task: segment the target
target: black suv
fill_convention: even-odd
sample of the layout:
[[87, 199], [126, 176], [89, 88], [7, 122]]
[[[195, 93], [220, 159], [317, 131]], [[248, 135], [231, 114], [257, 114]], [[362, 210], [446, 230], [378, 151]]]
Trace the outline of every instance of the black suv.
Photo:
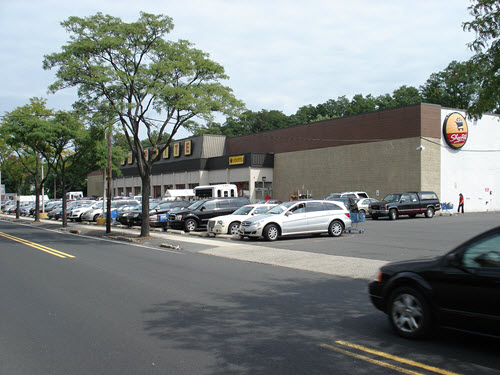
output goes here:
[[182, 229], [186, 232], [191, 232], [198, 228], [206, 228], [209, 219], [218, 216], [226, 215], [230, 214], [239, 208], [250, 203], [249, 199], [244, 197], [229, 197], [225, 198], [213, 198], [196, 201], [185, 209], [174, 209], [169, 212], [169, 219], [168, 224], [171, 229]]

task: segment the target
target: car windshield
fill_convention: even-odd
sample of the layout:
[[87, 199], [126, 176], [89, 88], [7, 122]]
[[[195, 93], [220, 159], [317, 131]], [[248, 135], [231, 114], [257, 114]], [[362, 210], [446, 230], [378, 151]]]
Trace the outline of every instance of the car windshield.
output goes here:
[[326, 199], [331, 200], [335, 198], [337, 198], [341, 197], [341, 194], [337, 193], [333, 193], [329, 195]]
[[296, 201], [288, 201], [290, 202], [285, 202], [273, 208], [266, 212], [266, 214], [280, 214], [288, 210], [290, 207], [296, 203]]
[[252, 211], [253, 207], [251, 206], [244, 206], [239, 208], [232, 213], [235, 215], [247, 215]]
[[399, 201], [401, 196], [401, 194], [388, 194], [384, 199], [384, 201], [392, 202]]

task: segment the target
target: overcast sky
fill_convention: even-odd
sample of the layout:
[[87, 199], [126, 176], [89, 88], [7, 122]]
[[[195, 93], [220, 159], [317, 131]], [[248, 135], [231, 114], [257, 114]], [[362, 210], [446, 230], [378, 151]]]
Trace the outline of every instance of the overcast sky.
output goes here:
[[474, 35], [463, 31], [461, 24], [471, 18], [466, 8], [471, 4], [468, 0], [354, 0], [348, 1], [328, 0], [73, 0], [0, 0], [0, 39], [2, 43], [0, 54], [0, 115], [26, 104], [33, 97], [48, 98], [48, 108], [70, 109], [75, 97], [75, 90], [64, 90], [54, 94], [47, 94], [47, 86], [54, 81], [54, 71], [43, 71], [42, 66], [43, 56], [59, 51], [69, 38], [59, 23], [71, 16], [85, 17], [100, 12], [121, 18], [125, 23], [137, 20], [140, 11], [167, 15], [173, 18], [175, 28], [168, 38], [173, 40], [187, 39], [200, 49], [210, 54], [210, 58], [224, 66], [230, 79], [223, 83], [232, 88], [237, 98], [243, 101], [250, 110], [279, 110], [288, 115], [296, 112], [299, 107], [310, 104], [315, 105], [345, 95], [349, 98], [356, 94], [375, 96], [392, 92], [403, 85], [420, 87], [432, 73], [443, 70], [453, 60], [463, 61], [472, 56], [466, 44], [474, 39]]

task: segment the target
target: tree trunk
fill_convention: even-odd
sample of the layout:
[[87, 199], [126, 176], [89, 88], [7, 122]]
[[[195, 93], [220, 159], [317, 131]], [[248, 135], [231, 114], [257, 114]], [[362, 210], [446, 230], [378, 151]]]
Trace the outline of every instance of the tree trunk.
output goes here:
[[36, 167], [36, 172], [34, 177], [35, 181], [35, 215], [34, 221], [36, 222], [40, 222], [39, 208], [40, 202], [40, 197], [39, 180], [38, 165], [38, 161]]
[[67, 198], [66, 189], [67, 191], [65, 179], [64, 172], [61, 172], [60, 185], [61, 183], [62, 189], [62, 218], [61, 216], [62, 222], [62, 227], [66, 229], [68, 225], [67, 220], [67, 214], [66, 216], [67, 210]]
[[149, 199], [151, 187], [151, 181], [150, 168], [146, 168], [146, 172], [144, 176], [141, 176], [142, 184], [142, 220], [140, 237], [147, 237], [150, 235], [149, 214]]

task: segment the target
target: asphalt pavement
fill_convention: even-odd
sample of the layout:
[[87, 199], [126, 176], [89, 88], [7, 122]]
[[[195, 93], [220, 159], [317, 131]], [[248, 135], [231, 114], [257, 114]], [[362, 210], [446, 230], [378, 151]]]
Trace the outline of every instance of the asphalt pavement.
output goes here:
[[[113, 224], [111, 234], [105, 234], [105, 226], [88, 223], [68, 222], [68, 228], [63, 230], [61, 221], [42, 219], [38, 224], [28, 217], [21, 217], [18, 222], [51, 230], [61, 230], [72, 235], [104, 237], [111, 241], [125, 241], [134, 242], [138, 245], [184, 252], [195, 252], [208, 255], [244, 261], [264, 264], [357, 279], [370, 280], [377, 272], [378, 268], [390, 261], [402, 260], [441, 255], [471, 237], [500, 223], [500, 212], [492, 213], [472, 213], [465, 215], [438, 215], [431, 219], [420, 217], [412, 219], [403, 217], [395, 221], [381, 219], [376, 221], [368, 220], [358, 225], [364, 232], [354, 231], [337, 238], [332, 238], [326, 235], [317, 237], [299, 236], [273, 242], [244, 240], [226, 235], [210, 237], [203, 231], [187, 233], [175, 230], [164, 232], [157, 228], [152, 228], [150, 238], [138, 239], [139, 227], [129, 228]], [[13, 215], [0, 214], [2, 220], [16, 220]]]

